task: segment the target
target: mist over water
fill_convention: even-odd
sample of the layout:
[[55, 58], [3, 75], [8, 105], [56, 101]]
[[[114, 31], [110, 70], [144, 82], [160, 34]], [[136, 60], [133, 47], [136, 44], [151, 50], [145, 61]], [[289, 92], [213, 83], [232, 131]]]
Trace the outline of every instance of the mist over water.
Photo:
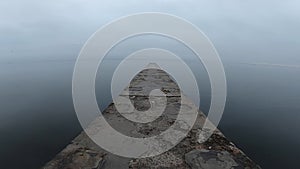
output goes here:
[[[0, 140], [1, 152], [1, 159], [5, 159], [2, 165], [17, 168], [21, 165], [12, 161], [17, 159], [30, 168], [35, 168], [42, 165], [49, 160], [76, 136], [81, 130], [75, 114], [72, 102], [71, 87], [72, 73], [75, 62], [71, 61], [57, 61], [9, 63], [1, 64], [1, 115], [0, 130], [5, 137]], [[287, 165], [295, 166], [297, 162], [297, 155], [300, 146], [299, 137], [295, 132], [300, 130], [299, 121], [300, 78], [299, 77], [300, 69], [288, 67], [244, 64], [237, 62], [224, 62], [228, 85], [228, 98], [225, 111], [219, 127], [227, 137], [244, 150], [244, 152], [265, 168], [269, 168]], [[114, 69], [120, 61], [116, 59], [106, 59], [100, 67], [96, 83], [97, 87], [96, 92], [99, 105], [102, 110], [111, 102], [110, 91], [110, 79]], [[209, 108], [210, 98], [210, 89], [207, 75], [199, 63], [186, 61], [194, 72], [200, 85], [201, 105], [201, 110], [207, 113]]]
[[[72, 73], [77, 56], [88, 37], [104, 24], [119, 17], [133, 13], [149, 11], [165, 12], [180, 16], [190, 21], [200, 28], [210, 39], [215, 46], [224, 64], [228, 87], [228, 95], [225, 111], [219, 127], [223, 133], [263, 168], [298, 168], [298, 153], [300, 149], [299, 123], [300, 119], [300, 41], [299, 37], [300, 23], [299, 2], [295, 0], [285, 1], [232, 1], [228, 2], [210, 1], [194, 1], [190, 0], [184, 3], [176, 0], [171, 2], [155, 0], [151, 2], [131, 1], [124, 5], [115, 0], [98, 2], [94, 1], [87, 3], [81, 0], [73, 1], [26, 1], [14, 0], [0, 2], [0, 105], [1, 109], [0, 114], [0, 164], [1, 168], [39, 168], [50, 160], [76, 136], [82, 130], [78, 122], [72, 101]], [[171, 51], [179, 56], [190, 66], [198, 81], [201, 99], [199, 108], [207, 114], [210, 104], [210, 85], [204, 68], [191, 51], [172, 39], [153, 36], [131, 38], [114, 48], [108, 55], [98, 71], [96, 83], [96, 93], [99, 105], [102, 110], [111, 102], [110, 91], [110, 82], [113, 71], [121, 60], [134, 51], [147, 47], [160, 47]]]

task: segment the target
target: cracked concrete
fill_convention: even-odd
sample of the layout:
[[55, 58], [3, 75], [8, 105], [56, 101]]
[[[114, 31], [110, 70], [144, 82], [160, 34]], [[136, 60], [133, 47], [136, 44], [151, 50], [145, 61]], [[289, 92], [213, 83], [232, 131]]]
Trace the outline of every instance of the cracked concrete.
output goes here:
[[[256, 164], [231, 142], [217, 129], [214, 133], [206, 142], [202, 143], [205, 136], [199, 137], [199, 133], [203, 131], [202, 126], [206, 118], [204, 114], [196, 108], [198, 115], [195, 123], [192, 129], [184, 139], [180, 143], [170, 150], [157, 156], [147, 158], [135, 159], [120, 157], [107, 152], [97, 145], [83, 132], [77, 137], [51, 161], [42, 168], [47, 169], [52, 169], [56, 168], [63, 169], [73, 168], [92, 169], [126, 169], [130, 168], [135, 169], [154, 169], [167, 168], [171, 169], [175, 168], [180, 169], [241, 169], [259, 169], [260, 167]], [[133, 79], [129, 86], [121, 93], [120, 97], [128, 96], [136, 109], [140, 111], [148, 110], [152, 105], [148, 96], [153, 89], [160, 89], [166, 96], [167, 100], [167, 104], [163, 113], [158, 118], [156, 113], [153, 122], [143, 123], [136, 123], [129, 120], [124, 115], [119, 113], [113, 103], [108, 106], [103, 112], [103, 116], [114, 129], [126, 135], [133, 137], [145, 138], [157, 135], [166, 130], [174, 123], [178, 114], [181, 105], [186, 114], [196, 109], [193, 102], [184, 96], [182, 98], [179, 88], [169, 75], [163, 71], [153, 67], [142, 71]], [[101, 128], [96, 120], [89, 125], [88, 131], [95, 134]], [[176, 127], [176, 131], [180, 132], [185, 130], [189, 127], [182, 124]], [[173, 143], [168, 143], [162, 138], [157, 143], [164, 145]], [[154, 100], [159, 103], [160, 98]], [[160, 94], [155, 97], [161, 97]], [[183, 105], [180, 104], [183, 99]]]

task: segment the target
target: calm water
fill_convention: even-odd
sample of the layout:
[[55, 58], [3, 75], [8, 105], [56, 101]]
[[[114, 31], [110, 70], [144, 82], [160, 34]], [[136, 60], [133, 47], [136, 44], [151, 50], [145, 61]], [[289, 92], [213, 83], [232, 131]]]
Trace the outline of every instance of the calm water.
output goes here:
[[[72, 73], [75, 61], [69, 60], [61, 61], [24, 62], [14, 63], [2, 63], [0, 69], [0, 76], [1, 80], [0, 87], [1, 92], [0, 103], [1, 108], [0, 119], [0, 131], [1, 135], [0, 146], [0, 158], [1, 168], [38, 168], [51, 159], [79, 133], [81, 129], [73, 109], [71, 87]], [[296, 68], [260, 65], [252, 65], [240, 63], [224, 62], [228, 83], [228, 98], [224, 115], [220, 127], [226, 136], [240, 147], [252, 158], [264, 168], [296, 168], [298, 161], [298, 153], [300, 149], [300, 137], [298, 133], [300, 129], [300, 75], [300, 69]], [[108, 82], [103, 83], [98, 92], [106, 92], [105, 98], [103, 94], [99, 97], [101, 109], [105, 107], [110, 101], [108, 86], [103, 85]], [[202, 109], [206, 112], [209, 106], [209, 94], [205, 82], [201, 90]], [[106, 68], [112, 68], [118, 62], [110, 61]], [[206, 77], [198, 76], [198, 80], [203, 81]]]

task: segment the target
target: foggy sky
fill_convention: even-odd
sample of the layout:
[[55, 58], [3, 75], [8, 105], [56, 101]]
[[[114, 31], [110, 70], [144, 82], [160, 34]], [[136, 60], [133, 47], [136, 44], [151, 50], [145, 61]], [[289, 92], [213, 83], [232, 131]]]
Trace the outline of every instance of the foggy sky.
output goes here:
[[296, 0], [269, 0], [265, 1], [257, 0], [248, 0], [244, 1], [238, 0], [221, 1], [215, 0], [146, 0], [133, 0], [129, 1], [121, 0], [54, 0], [50, 1], [28, 0], [0, 1], [0, 62], [4, 62], [8, 61], [13, 62], [17, 60], [22, 61], [30, 59], [75, 59], [86, 40], [98, 29], [106, 23], [122, 16], [140, 12], [163, 12], [173, 14], [186, 19], [196, 25], [209, 37], [216, 47], [220, 55], [223, 60], [239, 60], [244, 61], [300, 64], [299, 49], [300, 41], [299, 37], [300, 31], [300, 14], [299, 10], [300, 2]]

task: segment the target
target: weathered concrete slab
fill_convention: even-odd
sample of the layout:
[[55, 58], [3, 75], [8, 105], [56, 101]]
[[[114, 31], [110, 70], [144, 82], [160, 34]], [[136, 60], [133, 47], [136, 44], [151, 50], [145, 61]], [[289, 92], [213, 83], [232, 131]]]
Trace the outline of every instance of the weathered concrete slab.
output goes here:
[[179, 89], [177, 85], [170, 76], [163, 71], [158, 69], [148, 69], [147, 71], [143, 71], [136, 75], [136, 76], [129, 86], [129, 88], [126, 88], [124, 92], [120, 95], [139, 96], [148, 96], [151, 90], [156, 89], [158, 88], [156, 87], [160, 87], [161, 91], [162, 91], [167, 95], [165, 96], [174, 97], [180, 97], [181, 94]]
[[104, 166], [104, 162], [105, 162], [104, 158], [106, 154], [102, 152], [92, 150], [86, 147], [83, 147], [79, 145], [75, 144], [70, 144], [49, 163], [43, 168], [46, 169], [91, 169], [101, 168]]
[[[154, 157], [138, 159], [131, 159], [117, 156], [107, 152], [97, 145], [83, 132], [73, 140], [71, 144], [68, 146], [51, 161], [45, 165], [44, 169], [61, 168], [107, 169], [125, 169], [129, 168], [136, 169], [158, 168], [199, 169], [255, 169], [259, 167], [231, 142], [226, 139], [222, 133], [218, 130], [203, 144], [198, 141], [204, 138], [198, 137], [205, 120], [205, 115], [195, 107], [192, 101], [185, 97], [181, 97], [180, 90], [174, 81], [164, 71], [160, 70], [159, 71], [155, 65], [150, 68], [146, 69], [141, 72], [134, 78], [129, 86], [119, 97], [129, 96], [136, 109], [140, 111], [147, 110], [151, 107], [148, 96], [150, 91], [154, 89], [159, 89], [164, 92], [168, 99], [166, 108], [162, 115], [150, 123], [136, 123], [127, 119], [117, 111], [114, 104], [109, 105], [103, 113], [103, 115], [110, 125], [123, 134], [133, 137], [150, 137], [158, 134], [166, 130], [176, 120], [178, 112], [181, 106], [187, 112], [196, 108], [199, 113], [195, 124], [187, 137], [180, 142], [177, 146], [162, 154]], [[88, 130], [95, 133], [99, 127], [97, 123], [97, 119], [90, 124]], [[183, 105], [180, 104], [182, 99]]]

